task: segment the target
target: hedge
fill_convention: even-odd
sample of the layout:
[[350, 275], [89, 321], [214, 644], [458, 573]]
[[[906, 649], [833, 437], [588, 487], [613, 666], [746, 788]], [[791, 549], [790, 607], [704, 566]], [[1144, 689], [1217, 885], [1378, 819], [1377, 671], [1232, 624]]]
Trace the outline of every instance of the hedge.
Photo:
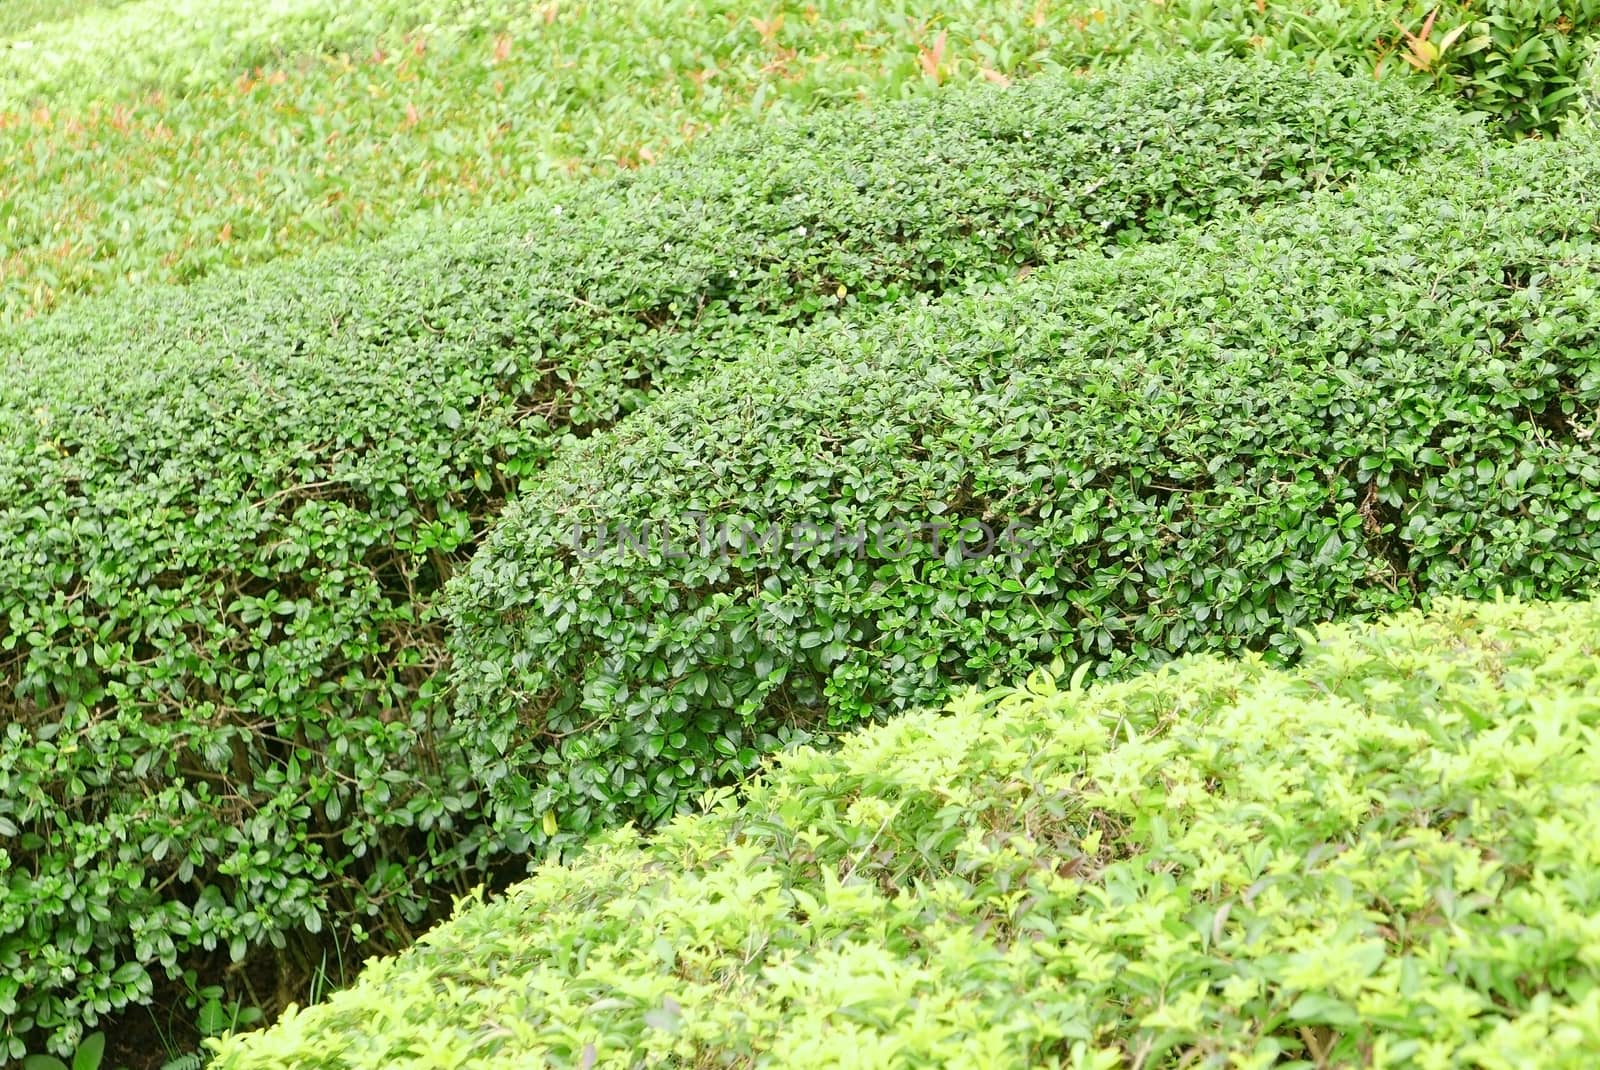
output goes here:
[[287, 999], [327, 950], [371, 931], [381, 948], [402, 942], [431, 907], [482, 878], [498, 853], [526, 845], [485, 830], [478, 788], [442, 700], [446, 660], [435, 595], [502, 503], [563, 441], [605, 428], [655, 390], [790, 328], [976, 278], [1006, 278], [1084, 247], [1161, 235], [1238, 206], [1289, 198], [1439, 149], [1471, 151], [1479, 135], [1403, 89], [1243, 65], [1183, 63], [1090, 82], [1070, 79], [968, 93], [720, 137], [679, 161], [519, 206], [456, 229], [414, 229], [381, 245], [78, 307], [18, 333], [0, 376], [0, 934], [0, 1051], [15, 1056], [40, 1039], [65, 1052], [85, 1025], [151, 994], [157, 978], [247, 959], [261, 1000]]
[[550, 862], [500, 900], [467, 906], [404, 955], [372, 964], [355, 987], [221, 1048], [217, 1070], [568, 1066], [1124, 1067], [1305, 1066], [1587, 1068], [1600, 1046], [1600, 852], [1589, 832], [1600, 819], [1600, 605], [1444, 602], [1433, 615], [1321, 630], [1291, 673], [1249, 658], [1196, 657], [1125, 682], [1079, 689], [1040, 671], [1023, 686], [960, 694], [944, 714], [916, 713], [850, 737], [839, 750], [791, 752], [743, 793], [643, 837], [635, 829], [609, 833], [567, 863]]
[[1600, 577], [1600, 447], [1592, 437], [1600, 396], [1600, 207], [1591, 185], [1600, 145], [1573, 141], [1508, 148], [1404, 175], [1376, 175], [1353, 189], [1110, 258], [1072, 260], [1010, 287], [946, 296], [883, 322], [812, 335], [748, 357], [569, 452], [508, 509], [453, 587], [450, 604], [459, 722], [510, 826], [561, 844], [623, 819], [658, 819], [779, 745], [941, 699], [950, 685], [1008, 677], [1057, 656], [1112, 672], [1189, 652], [1256, 650], [1292, 657], [1296, 629], [1315, 621], [1401, 609], [1440, 593], [1551, 596], [1588, 591]]

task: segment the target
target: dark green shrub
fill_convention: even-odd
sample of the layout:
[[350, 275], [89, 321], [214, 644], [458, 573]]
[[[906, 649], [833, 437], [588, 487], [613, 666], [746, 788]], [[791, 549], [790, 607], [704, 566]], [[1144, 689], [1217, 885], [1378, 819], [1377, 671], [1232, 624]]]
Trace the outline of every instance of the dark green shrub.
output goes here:
[[1411, 76], [1458, 97], [1466, 106], [1490, 116], [1497, 128], [1511, 135], [1555, 132], [1561, 117], [1577, 100], [1582, 69], [1600, 32], [1600, 0], [1370, 0], [1171, 0], [1165, 3], [1136, 3], [1130, 12], [1106, 22], [1104, 55], [1085, 55], [1083, 60], [1176, 50], [1263, 57], [1356, 73]]
[[[1353, 190], [1106, 259], [1086, 258], [1043, 271], [1009, 290], [952, 296], [874, 325], [810, 336], [727, 368], [569, 453], [505, 514], [454, 589], [452, 608], [461, 723], [509, 816], [533, 831], [546, 811], [574, 836], [624, 818], [657, 818], [787, 740], [940, 699], [950, 685], [1006, 677], [1053, 658], [1096, 662], [1103, 672], [1197, 650], [1293, 652], [1297, 627], [1397, 608], [1442, 592], [1546, 597], [1586, 589], [1600, 576], [1600, 442], [1592, 439], [1600, 398], [1600, 207], [1591, 190], [1600, 149], [1570, 141], [1526, 145], [1404, 176], [1375, 176]], [[966, 559], [935, 531], [908, 542], [894, 525], [962, 524], [980, 553], [980, 524], [1023, 529], [1012, 550]]]
[[[1511, 133], [1552, 132], [1563, 114], [1581, 101], [1583, 69], [1600, 34], [1600, 0], [1479, 0], [1467, 6], [1472, 20], [1436, 62], [1437, 79], [1447, 89], [1458, 93], [1471, 107], [1495, 116]], [[1443, 39], [1437, 30], [1431, 35], [1437, 43]], [[1402, 40], [1401, 49], [1411, 48]]]
[[680, 161], [500, 212], [464, 228], [413, 232], [379, 246], [219, 279], [194, 288], [91, 302], [14, 335], [0, 378], [0, 1057], [20, 1054], [29, 1035], [67, 1051], [81, 1028], [150, 993], [161, 974], [248, 958], [259, 988], [276, 972], [283, 999], [319, 964], [318, 931], [331, 926], [341, 942], [363, 925], [390, 947], [438, 902], [476, 881], [504, 842], [482, 828], [478, 790], [440, 697], [446, 658], [434, 595], [502, 501], [565, 439], [609, 425], [660, 385], [757, 343], [763, 332], [977, 277], [1002, 278], [1086, 246], [1164, 234], [1235, 206], [1300, 195], [1363, 170], [1472, 146], [1476, 135], [1405, 90], [1254, 67], [1188, 63], [1096, 81], [1062, 80], [958, 95], [715, 139]]
[[1590, 832], [1600, 820], [1600, 605], [1452, 604], [1373, 627], [1325, 629], [1292, 672], [1204, 657], [1086, 692], [1037, 675], [1025, 686], [957, 697], [946, 714], [916, 713], [849, 738], [835, 752], [795, 751], [741, 795], [643, 838], [634, 830], [612, 833], [492, 902], [471, 904], [403, 956], [374, 965], [353, 989], [224, 1048], [217, 1070], [374, 1070], [426, 1064], [488, 1070], [541, 1066], [980, 1067], [1347, 1067], [1589, 1070], [1600, 1047], [1600, 853]]

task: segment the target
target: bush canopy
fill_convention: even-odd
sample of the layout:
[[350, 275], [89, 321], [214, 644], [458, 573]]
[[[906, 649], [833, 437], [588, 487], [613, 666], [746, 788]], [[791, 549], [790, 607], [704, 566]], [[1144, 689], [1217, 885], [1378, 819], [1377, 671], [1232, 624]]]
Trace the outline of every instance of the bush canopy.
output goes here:
[[1313, 622], [1396, 610], [1444, 593], [1545, 598], [1589, 592], [1600, 578], [1600, 449], [1593, 435], [1600, 398], [1600, 204], [1592, 190], [1597, 147], [1572, 141], [1514, 146], [1397, 175], [1115, 255], [1071, 260], [1015, 283], [942, 297], [878, 322], [807, 335], [743, 358], [567, 453], [508, 510], [454, 586], [450, 608], [461, 726], [506, 815], [539, 839], [548, 814], [574, 839], [622, 819], [657, 819], [779, 745], [941, 699], [952, 685], [998, 681], [1056, 657], [1111, 672], [1197, 651], [1294, 653], [1296, 630]]
[[1590, 832], [1600, 820], [1599, 606], [1445, 602], [1431, 615], [1321, 630], [1293, 672], [1203, 655], [1124, 682], [1081, 690], [1037, 671], [1024, 686], [960, 694], [944, 714], [916, 713], [850, 737], [838, 751], [799, 750], [707, 814], [680, 818], [646, 839], [633, 829], [608, 833], [567, 863], [552, 862], [497, 902], [470, 905], [402, 956], [374, 964], [354, 988], [223, 1046], [217, 1070], [348, 1070], [449, 1065], [467, 1070], [533, 1066], [1012, 1067], [1270, 1067], [1283, 1065], [1588, 1069], [1600, 1044], [1600, 849]]

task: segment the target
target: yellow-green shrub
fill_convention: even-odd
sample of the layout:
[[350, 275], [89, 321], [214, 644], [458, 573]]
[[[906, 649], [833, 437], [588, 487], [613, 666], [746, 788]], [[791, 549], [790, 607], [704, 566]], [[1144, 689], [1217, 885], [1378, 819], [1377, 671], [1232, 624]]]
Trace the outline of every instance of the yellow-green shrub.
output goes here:
[[1446, 603], [1431, 616], [1407, 615], [1382, 626], [1325, 628], [1292, 672], [1204, 657], [1087, 692], [1037, 673], [1025, 687], [960, 695], [945, 715], [918, 713], [850, 738], [838, 752], [792, 752], [745, 792], [643, 838], [631, 830], [609, 835], [487, 905], [471, 905], [403, 956], [374, 965], [352, 990], [224, 1047], [218, 1070], [689, 1066], [852, 1067], [1214, 1067], [1341, 1066], [1589, 1070], [1600, 1038], [1600, 696], [1600, 606]]

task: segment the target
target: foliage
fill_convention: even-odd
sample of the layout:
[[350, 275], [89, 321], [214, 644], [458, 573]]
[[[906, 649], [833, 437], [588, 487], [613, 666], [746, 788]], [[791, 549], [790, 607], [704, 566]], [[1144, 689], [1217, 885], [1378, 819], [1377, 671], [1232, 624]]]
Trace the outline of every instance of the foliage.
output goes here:
[[952, 82], [1100, 66], [1131, 56], [1193, 51], [1257, 55], [1366, 75], [1376, 70], [1438, 83], [1518, 132], [1549, 129], [1570, 103], [1586, 35], [1600, 25], [1600, 0], [1106, 0], [946, 0], [934, 10], [910, 0], [779, 0], [756, 11], [741, 0], [609, 0], [532, 4], [514, 0], [361, 0], [331, 8], [317, 0], [142, 0], [47, 23], [0, 46], [0, 288], [0, 324], [31, 316], [75, 294], [102, 291], [126, 282], [189, 281], [214, 270], [356, 237], [381, 237], [413, 212], [449, 214], [597, 168], [638, 166], [711, 127], [749, 115], [800, 112], [861, 97], [896, 97]]
[[104, 1054], [106, 1043], [105, 1035], [99, 1031], [87, 1035], [80, 1041], [73, 1053], [70, 1065], [53, 1056], [39, 1054], [28, 1056], [22, 1060], [23, 1070], [99, 1070]]
[[243, 4], [234, 0], [146, 0], [52, 26], [21, 50], [0, 48], [0, 247], [0, 324], [54, 307], [65, 297], [129, 282], [190, 281], [216, 269], [358, 237], [382, 237], [413, 212], [447, 216], [591, 170], [635, 167], [733, 117], [796, 115], [862, 95], [895, 97], [945, 82], [1000, 78], [1046, 65], [1046, 53], [1080, 55], [1082, 33], [1000, 0], [957, 0], [935, 30], [902, 0], [865, 5], [849, 0], [779, 3], [756, 18], [743, 0], [595, 0], [582, 4], [374, 0], [342, 5], [334, 18], [320, 0]]
[[[9, 38], [35, 31], [42, 26], [79, 15], [88, 10], [100, 7], [110, 7], [130, 0], [7, 0], [0, 8], [0, 38]], [[11, 57], [0, 57], [0, 68], [6, 68]], [[7, 42], [0, 40], [0, 52], [6, 48]]]
[[505, 498], [539, 470], [560, 441], [608, 426], [654, 391], [787, 329], [973, 279], [1003, 278], [1105, 241], [1131, 242], [1266, 200], [1289, 198], [1433, 151], [1472, 151], [1476, 138], [1449, 114], [1398, 88], [1246, 65], [1183, 63], [1085, 83], [1070, 79], [983, 90], [717, 139], [686, 158], [448, 228], [127, 300], [86, 302], [26, 329], [0, 380], [0, 964], [0, 1038], [15, 1055], [30, 1034], [67, 1044], [70, 1031], [150, 996], [157, 981], [199, 964], [248, 959], [267, 1012], [319, 969], [318, 932], [343, 952], [370, 934], [380, 949], [403, 941], [435, 902], [481, 878], [503, 844], [485, 831], [475, 782], [443, 703], [445, 653], [435, 594]]
[[506, 511], [453, 587], [450, 608], [460, 723], [507, 822], [539, 843], [570, 843], [619, 820], [660, 818], [784, 743], [941, 699], [950, 685], [1005, 678], [1056, 656], [1114, 671], [1188, 652], [1251, 649], [1292, 656], [1296, 629], [1312, 622], [1397, 609], [1442, 593], [1544, 597], [1586, 592], [1600, 582], [1600, 290], [1600, 205], [1593, 184], [1600, 146], [1571, 140], [1514, 146], [1408, 173], [1372, 175], [1351, 189], [1107, 257], [1072, 259], [1008, 285], [946, 296], [879, 323], [816, 332], [746, 357], [568, 451]]
[[1238, 55], [1260, 55], [1287, 61], [1306, 60], [1348, 71], [1407, 72], [1424, 78], [1493, 118], [1511, 135], [1553, 131], [1563, 112], [1574, 103], [1577, 79], [1592, 46], [1587, 42], [1600, 31], [1600, 0], [1211, 0], [1151, 0], [1132, 20], [1139, 30], [1138, 48], [1160, 50], [1181, 46], [1200, 51], [1224, 51]]
[[259, 0], [251, 5], [225, 0], [104, 0], [67, 9], [61, 0], [24, 0], [37, 17], [24, 26], [19, 13], [0, 52], [0, 95], [19, 104], [124, 99], [152, 91], [177, 92], [207, 88], [230, 81], [248, 69], [299, 56], [329, 54], [363, 48], [387, 30], [434, 25], [467, 30], [492, 12], [503, 19], [510, 6], [486, 7], [454, 0], [361, 0], [357, 3], [330, 5], [323, 0]]
[[1408, 614], [1381, 627], [1324, 628], [1293, 672], [1200, 656], [1120, 684], [1068, 689], [1039, 672], [1023, 687], [960, 694], [944, 716], [918, 712], [847, 739], [840, 750], [791, 752], [744, 792], [642, 838], [633, 830], [613, 832], [490, 903], [465, 904], [457, 917], [322, 1006], [288, 1015], [271, 1031], [224, 1042], [221, 1070], [521, 1066], [1240, 1067], [1302, 1066], [1588, 1068], [1600, 1043], [1600, 849], [1590, 831], [1600, 819], [1600, 606], [1447, 603], [1431, 616]]
[[1495, 116], [1514, 134], [1551, 131], [1566, 110], [1580, 102], [1584, 66], [1594, 52], [1592, 42], [1586, 43], [1584, 35], [1600, 34], [1600, 0], [1487, 0], [1469, 7], [1472, 19], [1459, 23], [1455, 32], [1462, 33], [1453, 52], [1436, 57], [1431, 67], [1442, 87], [1461, 96], [1470, 106]]

